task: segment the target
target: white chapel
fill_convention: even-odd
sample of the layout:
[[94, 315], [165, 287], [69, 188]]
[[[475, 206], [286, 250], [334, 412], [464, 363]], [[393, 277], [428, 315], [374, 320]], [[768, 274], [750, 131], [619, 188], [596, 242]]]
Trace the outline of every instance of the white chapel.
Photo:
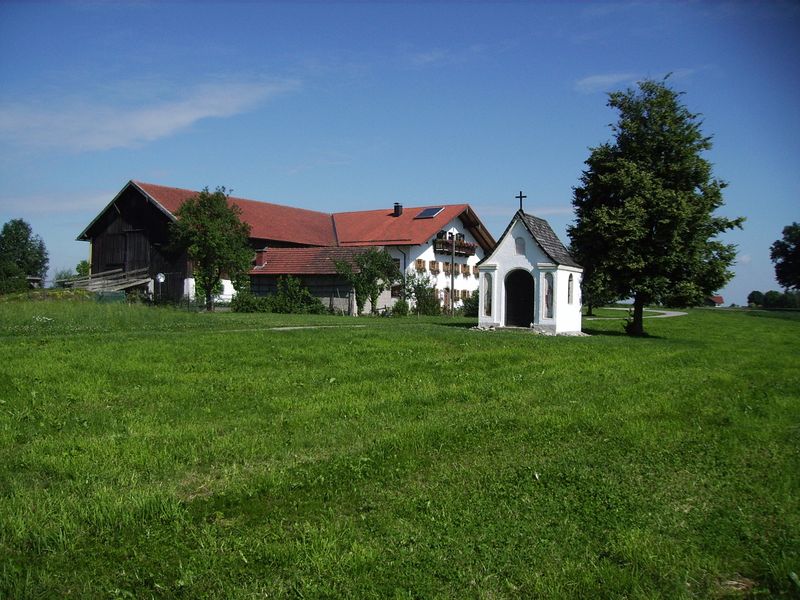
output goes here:
[[581, 305], [580, 286], [583, 269], [575, 261], [545, 220], [525, 213], [521, 208], [514, 216], [491, 254], [484, 258], [478, 265], [480, 297], [479, 302], [479, 327], [525, 327], [548, 333], [560, 334], [581, 332]]

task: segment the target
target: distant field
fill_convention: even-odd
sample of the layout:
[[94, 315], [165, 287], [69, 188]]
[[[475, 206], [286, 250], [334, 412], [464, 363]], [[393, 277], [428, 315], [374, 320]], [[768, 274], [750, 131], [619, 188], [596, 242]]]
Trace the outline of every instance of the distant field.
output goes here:
[[[523, 331], [477, 332], [468, 319], [389, 319], [186, 313], [162, 309], [77, 303], [3, 303], [0, 313], [0, 598], [281, 598], [633, 598], [798, 597], [800, 588], [790, 577], [800, 569], [800, 321], [795, 316], [701, 309], [680, 318], [647, 320], [648, 339], [621, 336], [621, 320], [586, 322], [587, 338], [538, 337]], [[273, 327], [311, 325], [326, 328], [277, 330]]]

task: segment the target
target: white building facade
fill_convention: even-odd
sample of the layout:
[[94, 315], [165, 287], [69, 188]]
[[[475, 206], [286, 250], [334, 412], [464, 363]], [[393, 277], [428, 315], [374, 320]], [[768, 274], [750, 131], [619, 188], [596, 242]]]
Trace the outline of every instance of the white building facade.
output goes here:
[[479, 310], [479, 327], [531, 327], [538, 330], [557, 334], [581, 332], [581, 303], [580, 288], [582, 269], [572, 258], [545, 220], [524, 213], [521, 209], [515, 215], [492, 253], [478, 265], [480, 293]]
[[[456, 218], [449, 222], [432, 238], [421, 244], [410, 246], [386, 246], [386, 249], [397, 262], [401, 270], [408, 275], [415, 274], [429, 277], [432, 285], [435, 286], [440, 303], [444, 309], [450, 308], [450, 289], [454, 290], [453, 306], [458, 309], [463, 303], [479, 286], [479, 275], [477, 265], [484, 257], [484, 251], [478, 241], [463, 224], [460, 219]], [[396, 301], [398, 294], [395, 290], [394, 297], [388, 292], [381, 296], [379, 309], [389, 306]]]

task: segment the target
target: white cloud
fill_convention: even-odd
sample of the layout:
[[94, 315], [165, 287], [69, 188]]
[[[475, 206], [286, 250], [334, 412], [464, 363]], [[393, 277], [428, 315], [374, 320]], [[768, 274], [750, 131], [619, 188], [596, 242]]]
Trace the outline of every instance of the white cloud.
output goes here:
[[574, 89], [581, 93], [588, 94], [600, 91], [605, 91], [610, 88], [619, 86], [621, 84], [629, 84], [633, 83], [640, 78], [640, 74], [628, 72], [626, 73], [619, 73], [599, 74], [586, 77], [575, 82]]
[[748, 265], [752, 263], [752, 256], [748, 254], [742, 254], [737, 257], [737, 259], [736, 263], [740, 265]]
[[413, 68], [437, 67], [458, 64], [462, 64], [473, 60], [486, 54], [491, 49], [483, 44], [473, 44], [468, 46], [457, 48], [435, 48], [424, 50], [410, 50], [406, 48], [401, 50], [401, 57], [404, 64]]
[[15, 146], [30, 148], [62, 148], [80, 152], [135, 146], [169, 136], [186, 129], [202, 119], [228, 117], [248, 111], [269, 98], [296, 89], [299, 84], [295, 81], [260, 83], [238, 83], [224, 82], [194, 86], [177, 98], [169, 101], [144, 101], [136, 106], [116, 106], [109, 102], [105, 103], [81, 100], [66, 100], [61, 106], [42, 103], [4, 103], [0, 105], [0, 139]]
[[668, 83], [688, 79], [700, 71], [712, 68], [707, 66], [697, 68], [678, 68], [655, 75], [632, 72], [625, 72], [591, 75], [576, 81], [573, 88], [580, 93], [589, 94], [602, 91], [607, 91], [625, 86], [630, 86], [646, 78], [651, 78], [655, 80], [660, 80], [669, 75]]
[[73, 192], [69, 193], [58, 191], [51, 194], [36, 194], [17, 196], [0, 196], [0, 213], [19, 215], [41, 215], [64, 214], [84, 211], [97, 212], [112, 200], [119, 190], [115, 191], [84, 193]]

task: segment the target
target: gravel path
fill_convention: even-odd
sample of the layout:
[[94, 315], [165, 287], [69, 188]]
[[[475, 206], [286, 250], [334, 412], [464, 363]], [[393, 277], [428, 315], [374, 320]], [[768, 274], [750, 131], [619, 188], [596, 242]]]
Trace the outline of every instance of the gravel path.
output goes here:
[[[665, 318], [683, 316], [687, 315], [687, 312], [666, 310], [644, 309], [644, 318]], [[583, 319], [588, 321], [595, 320], [615, 320], [619, 317], [583, 317]], [[615, 307], [611, 308], [605, 308], [602, 310], [609, 310], [628, 311], [631, 309], [625, 308], [618, 308]], [[648, 313], [657, 313], [655, 314], [646, 314]]]

